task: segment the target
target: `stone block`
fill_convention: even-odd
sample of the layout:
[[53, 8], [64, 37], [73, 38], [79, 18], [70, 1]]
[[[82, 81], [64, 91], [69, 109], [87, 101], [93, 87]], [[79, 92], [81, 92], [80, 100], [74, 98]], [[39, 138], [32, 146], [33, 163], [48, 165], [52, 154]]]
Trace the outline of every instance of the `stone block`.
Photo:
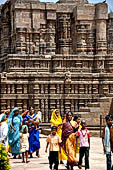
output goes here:
[[57, 12], [60, 13], [58, 12], [65, 13], [72, 13], [74, 8], [77, 6], [73, 4], [62, 4], [58, 3], [57, 6]]
[[53, 3], [46, 3], [46, 10], [53, 10], [54, 11], [55, 10], [56, 12], [57, 4]]
[[85, 4], [87, 5], [82, 6], [84, 5], [81, 6], [77, 6], [76, 10], [75, 8], [74, 10], [74, 14], [75, 12], [74, 16], [76, 16], [75, 20], [86, 20], [87, 21], [96, 19], [95, 18], [95, 5], [89, 4]]
[[107, 3], [97, 3], [95, 6], [96, 10], [96, 14], [95, 18], [97, 19], [101, 19], [99, 20], [103, 19], [107, 20], [108, 18], [108, 7]]
[[33, 11], [32, 15], [33, 19], [33, 28], [34, 30], [38, 30], [40, 27], [40, 12], [38, 11]]
[[56, 12], [52, 11], [47, 11], [47, 20], [56, 20]]
[[109, 19], [112, 19], [113, 17], [113, 12], [109, 13]]
[[22, 2], [23, 3], [15, 3], [15, 4], [14, 8], [17, 9], [30, 9], [31, 8], [30, 3], [26, 3]]
[[27, 12], [23, 10], [22, 10], [20, 14], [20, 11], [16, 11], [15, 14], [16, 15], [15, 20], [15, 27], [20, 28], [26, 28], [30, 29], [31, 28], [31, 24], [30, 11], [27, 11]]
[[31, 9], [36, 10], [45, 10], [46, 8], [46, 4], [43, 2], [37, 2], [39, 3], [31, 4]]

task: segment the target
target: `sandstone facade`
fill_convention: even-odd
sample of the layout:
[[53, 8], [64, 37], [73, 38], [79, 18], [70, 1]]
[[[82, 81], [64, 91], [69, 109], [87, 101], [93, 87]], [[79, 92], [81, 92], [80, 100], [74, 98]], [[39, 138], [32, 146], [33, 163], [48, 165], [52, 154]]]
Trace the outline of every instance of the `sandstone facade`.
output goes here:
[[[62, 114], [68, 109], [75, 113], [77, 112], [82, 117], [87, 117], [89, 125], [99, 125], [99, 118], [100, 114], [105, 114], [106, 110], [103, 106], [101, 108], [101, 97], [113, 97], [113, 18], [113, 13], [108, 14], [108, 8], [106, 3], [90, 4], [85, 0], [60, 0], [56, 3], [46, 3], [35, 0], [9, 0], [1, 7], [0, 16], [0, 96], [0, 106], [1, 112], [7, 109], [11, 110], [14, 106], [18, 106], [23, 111], [31, 105], [37, 110], [40, 109], [43, 114], [43, 121], [47, 123], [50, 119], [51, 109], [58, 108]], [[110, 107], [108, 102], [106, 106]]]

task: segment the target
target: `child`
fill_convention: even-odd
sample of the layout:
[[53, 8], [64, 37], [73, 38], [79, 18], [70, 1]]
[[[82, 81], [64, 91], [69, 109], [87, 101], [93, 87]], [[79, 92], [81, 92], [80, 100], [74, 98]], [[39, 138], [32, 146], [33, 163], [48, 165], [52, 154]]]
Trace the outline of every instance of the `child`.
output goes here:
[[50, 149], [49, 155], [49, 159], [50, 169], [52, 169], [53, 162], [55, 164], [54, 167], [55, 170], [58, 170], [58, 165], [59, 163], [58, 158], [59, 146], [61, 142], [61, 141], [60, 137], [56, 134], [57, 132], [57, 127], [56, 126], [52, 126], [51, 131], [51, 133], [48, 137], [46, 141], [47, 141], [47, 144], [45, 152], [47, 152], [48, 145], [50, 145], [49, 151]]
[[20, 135], [20, 141], [21, 147], [20, 151], [22, 152], [22, 159], [23, 161], [21, 162], [25, 163], [24, 156], [25, 154], [26, 158], [26, 163], [30, 162], [28, 160], [28, 155], [29, 145], [28, 138], [29, 136], [28, 129], [27, 125], [23, 125], [22, 128]]
[[112, 147], [111, 142], [110, 136], [111, 138], [110, 132], [112, 131], [110, 131], [112, 124], [112, 119], [111, 115], [107, 115], [105, 118], [106, 120], [106, 124], [104, 138], [103, 145], [104, 147], [104, 151], [106, 155], [107, 161], [107, 170], [112, 170], [112, 166], [111, 155], [111, 145]]
[[80, 139], [80, 150], [79, 154], [80, 154], [79, 158], [79, 162], [78, 165], [79, 169], [82, 169], [82, 160], [85, 154], [85, 170], [88, 170], [89, 168], [89, 155], [90, 141], [90, 136], [89, 132], [86, 127], [86, 121], [84, 120], [82, 120], [81, 123], [82, 128], [77, 132], [77, 137], [81, 138]]

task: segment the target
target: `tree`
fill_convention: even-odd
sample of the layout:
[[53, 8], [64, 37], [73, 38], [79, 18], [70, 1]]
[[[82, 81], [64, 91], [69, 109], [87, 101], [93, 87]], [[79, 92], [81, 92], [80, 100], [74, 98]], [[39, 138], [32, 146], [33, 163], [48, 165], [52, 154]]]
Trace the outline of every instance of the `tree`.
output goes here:
[[1, 142], [0, 144], [0, 170], [8, 170], [12, 167], [10, 167], [8, 155], [3, 144]]

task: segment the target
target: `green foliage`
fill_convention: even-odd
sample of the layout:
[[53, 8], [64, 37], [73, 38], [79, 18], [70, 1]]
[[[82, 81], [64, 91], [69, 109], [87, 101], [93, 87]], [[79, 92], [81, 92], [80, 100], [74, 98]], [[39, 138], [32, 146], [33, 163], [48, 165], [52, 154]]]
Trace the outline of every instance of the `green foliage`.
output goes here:
[[10, 167], [8, 155], [3, 144], [0, 143], [0, 170], [8, 170], [12, 167]]

